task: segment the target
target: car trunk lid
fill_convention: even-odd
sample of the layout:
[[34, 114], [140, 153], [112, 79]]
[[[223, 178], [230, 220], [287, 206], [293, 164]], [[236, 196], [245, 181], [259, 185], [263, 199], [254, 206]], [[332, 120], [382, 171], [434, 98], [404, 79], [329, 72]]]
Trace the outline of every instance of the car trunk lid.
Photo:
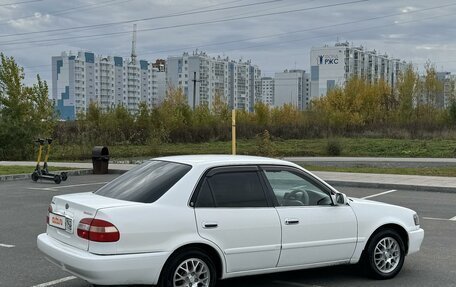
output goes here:
[[89, 240], [79, 237], [77, 233], [78, 223], [85, 218], [95, 218], [98, 210], [103, 209], [139, 204], [134, 202], [119, 200], [98, 195], [91, 192], [86, 193], [70, 194], [65, 195], [55, 196], [52, 201], [47, 228], [48, 235], [62, 242], [82, 250], [89, 250]]

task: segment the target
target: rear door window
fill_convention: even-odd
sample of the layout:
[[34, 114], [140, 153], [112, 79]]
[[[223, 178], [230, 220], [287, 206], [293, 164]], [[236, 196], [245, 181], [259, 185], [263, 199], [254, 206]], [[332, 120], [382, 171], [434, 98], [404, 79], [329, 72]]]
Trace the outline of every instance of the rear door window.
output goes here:
[[264, 190], [257, 172], [255, 171], [242, 171], [238, 172], [228, 172], [218, 173], [208, 177], [204, 181], [201, 187], [197, 200], [196, 207], [209, 207], [213, 206], [218, 207], [267, 207], [268, 205]]
[[134, 168], [105, 185], [98, 190], [94, 192], [95, 194], [112, 198], [136, 202], [151, 203], [155, 201], [163, 195], [187, 173], [191, 168], [191, 166], [174, 162], [158, 161], [146, 161], [146, 162]]

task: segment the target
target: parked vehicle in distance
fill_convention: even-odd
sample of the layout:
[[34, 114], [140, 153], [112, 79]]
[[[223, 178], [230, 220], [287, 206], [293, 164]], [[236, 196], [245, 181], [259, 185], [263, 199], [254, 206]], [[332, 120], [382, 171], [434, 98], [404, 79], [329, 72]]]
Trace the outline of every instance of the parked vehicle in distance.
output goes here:
[[404, 263], [405, 256], [419, 251], [424, 235], [417, 214], [410, 209], [368, 200], [348, 198], [314, 175], [296, 164], [276, 159], [245, 156], [217, 155], [159, 157], [147, 161], [115, 179], [94, 192], [60, 195], [54, 197], [49, 207], [46, 232], [37, 237], [38, 247], [50, 261], [65, 270], [93, 284], [156, 284], [160, 286], [215, 286], [216, 280], [234, 277], [333, 265], [362, 263], [373, 278], [388, 279], [398, 274]]

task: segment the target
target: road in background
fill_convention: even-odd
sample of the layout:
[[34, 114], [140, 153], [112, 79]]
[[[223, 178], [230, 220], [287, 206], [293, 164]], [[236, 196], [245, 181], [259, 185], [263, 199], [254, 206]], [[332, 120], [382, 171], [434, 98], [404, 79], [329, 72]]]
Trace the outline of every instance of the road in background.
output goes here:
[[[259, 287], [296, 286], [301, 287], [314, 286], [455, 286], [456, 276], [456, 221], [448, 220], [456, 216], [456, 193], [448, 193], [398, 190], [394, 191], [383, 189], [339, 187], [338, 189], [350, 196], [357, 197], [374, 196], [369, 199], [405, 206], [416, 210], [420, 216], [422, 226], [425, 231], [425, 238], [420, 252], [407, 257], [404, 267], [397, 277], [388, 281], [376, 281], [368, 279], [359, 273], [357, 266], [338, 266], [232, 279], [220, 282], [217, 286]], [[89, 287], [90, 285], [80, 279], [73, 279], [70, 274], [62, 271], [47, 261], [38, 250], [36, 246], [36, 236], [45, 231], [45, 221], [48, 205], [54, 195], [78, 192], [94, 191], [106, 182], [118, 176], [119, 175], [93, 175], [72, 177], [60, 185], [47, 182], [16, 181], [0, 183], [0, 286], [10, 287], [19, 286], [33, 286], [50, 282], [47, 286]]]

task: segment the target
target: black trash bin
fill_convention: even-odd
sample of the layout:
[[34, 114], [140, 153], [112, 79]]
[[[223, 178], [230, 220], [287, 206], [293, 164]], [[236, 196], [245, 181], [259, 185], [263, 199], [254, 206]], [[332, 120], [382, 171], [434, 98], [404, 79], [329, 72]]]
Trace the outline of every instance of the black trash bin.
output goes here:
[[109, 151], [107, 147], [103, 146], [95, 146], [92, 151], [92, 155], [93, 171], [94, 174], [107, 174], [108, 172], [109, 156]]

